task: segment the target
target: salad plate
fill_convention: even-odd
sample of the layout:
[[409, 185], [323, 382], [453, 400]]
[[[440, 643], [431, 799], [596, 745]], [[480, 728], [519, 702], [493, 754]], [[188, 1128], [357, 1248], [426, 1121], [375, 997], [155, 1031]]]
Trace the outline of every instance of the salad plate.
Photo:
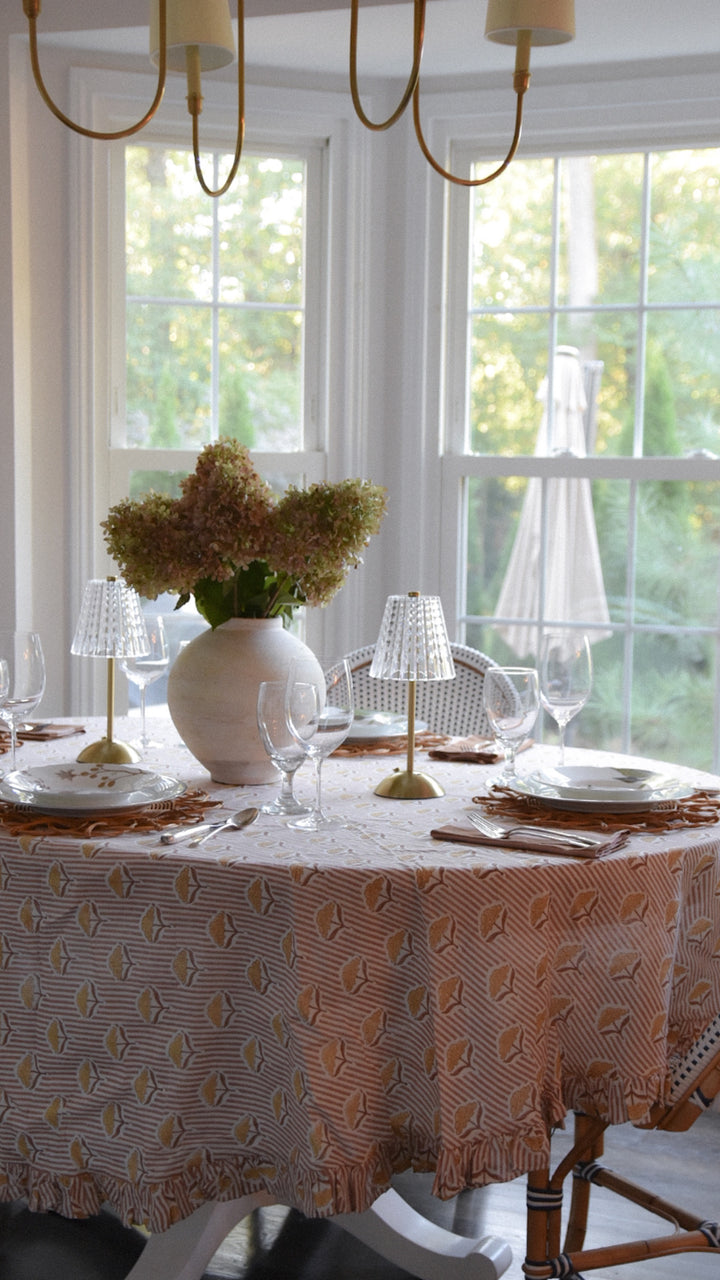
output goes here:
[[106, 765], [66, 762], [58, 764], [15, 770], [0, 778], [0, 800], [42, 812], [79, 814], [134, 808], [177, 797], [185, 791], [185, 784], [173, 777], [152, 772], [133, 765]]
[[656, 770], [647, 770], [630, 766], [565, 766], [554, 769], [547, 769], [519, 777], [513, 782], [513, 789], [519, 794], [531, 796], [559, 808], [593, 811], [609, 810], [617, 812], [648, 809], [665, 801], [685, 798], [693, 793], [694, 787], [690, 784]]
[[[346, 739], [349, 742], [397, 737], [406, 735], [408, 731], [407, 715], [386, 711], [357, 711], [354, 720]], [[415, 720], [415, 733], [427, 731], [427, 722]]]

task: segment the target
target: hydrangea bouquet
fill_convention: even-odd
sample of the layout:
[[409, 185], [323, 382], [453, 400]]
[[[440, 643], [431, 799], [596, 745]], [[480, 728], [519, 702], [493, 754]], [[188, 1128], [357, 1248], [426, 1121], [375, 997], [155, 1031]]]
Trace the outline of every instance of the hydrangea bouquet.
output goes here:
[[146, 598], [154, 599], [162, 592], [178, 593], [178, 608], [194, 596], [198, 610], [214, 628], [233, 617], [266, 618], [281, 616], [286, 625], [298, 605], [326, 605], [345, 582], [349, 569], [361, 563], [361, 551], [379, 528], [387, 505], [384, 488], [361, 480], [315, 484], [301, 490], [291, 485], [279, 500], [254, 468], [246, 446], [225, 437], [201, 450], [194, 473], [183, 479], [179, 499], [153, 492], [138, 500], [125, 499], [111, 508], [102, 526], [109, 552], [119, 565], [126, 581]]

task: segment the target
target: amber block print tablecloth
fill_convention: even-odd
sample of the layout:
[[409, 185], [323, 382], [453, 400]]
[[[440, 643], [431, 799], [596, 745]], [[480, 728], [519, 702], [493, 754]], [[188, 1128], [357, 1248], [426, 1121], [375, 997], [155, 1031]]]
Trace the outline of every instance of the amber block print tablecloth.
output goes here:
[[[686, 1048], [720, 1008], [720, 826], [633, 834], [624, 849], [599, 862], [510, 853], [431, 840], [430, 829], [460, 818], [491, 768], [432, 761], [446, 796], [426, 802], [392, 802], [372, 794], [388, 762], [371, 758], [330, 760], [326, 766], [326, 802], [352, 825], [319, 837], [291, 831], [281, 820], [264, 816], [246, 832], [225, 834], [196, 850], [160, 845], [157, 832], [95, 839], [0, 835], [0, 1196], [28, 1198], [32, 1208], [82, 1216], [108, 1200], [124, 1217], [160, 1231], [204, 1202], [266, 1189], [278, 1201], [317, 1215], [364, 1209], [384, 1190], [395, 1169], [435, 1169], [438, 1195], [516, 1175], [546, 1163], [549, 1126], [576, 1105], [639, 1123], [667, 1086], [669, 1056]], [[229, 811], [272, 796], [272, 788], [216, 788], [168, 730], [168, 746], [145, 762], [206, 789]], [[23, 746], [23, 765], [73, 758], [68, 741]], [[537, 768], [542, 749], [532, 748], [523, 766]], [[297, 790], [310, 796], [311, 779], [300, 774]]]

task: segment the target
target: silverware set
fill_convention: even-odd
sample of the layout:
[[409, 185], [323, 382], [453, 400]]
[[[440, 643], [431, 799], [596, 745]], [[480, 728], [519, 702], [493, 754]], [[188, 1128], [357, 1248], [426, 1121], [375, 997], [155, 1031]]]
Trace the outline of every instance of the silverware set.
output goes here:
[[195, 824], [191, 826], [177, 828], [163, 832], [160, 838], [162, 844], [174, 844], [185, 842], [192, 848], [197, 847], [210, 837], [226, 829], [240, 830], [254, 822], [259, 813], [259, 808], [250, 807], [239, 811], [223, 820], [211, 823]]
[[510, 827], [502, 827], [481, 814], [470, 811], [467, 816], [472, 825], [483, 834], [494, 840], [507, 839], [511, 844], [514, 839], [530, 838], [545, 839], [551, 841], [560, 842], [569, 847], [592, 848], [605, 842], [606, 837], [587, 833], [581, 834], [564, 829], [531, 825], [517, 825]]

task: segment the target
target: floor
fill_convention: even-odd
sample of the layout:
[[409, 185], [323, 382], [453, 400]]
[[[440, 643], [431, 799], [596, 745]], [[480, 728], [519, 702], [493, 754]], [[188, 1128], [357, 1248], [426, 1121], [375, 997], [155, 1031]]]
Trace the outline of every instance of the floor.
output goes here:
[[[329, 1221], [308, 1221], [299, 1214], [279, 1207], [261, 1211], [246, 1220], [229, 1236], [209, 1267], [204, 1280], [412, 1280], [405, 1271], [384, 1262]], [[123, 1280], [142, 1249], [142, 1237], [125, 1229], [110, 1213], [79, 1223], [51, 1215], [33, 1215], [18, 1204], [0, 1207], [0, 1280]], [[702, 1117], [687, 1134], [644, 1133], [627, 1126], [611, 1130], [606, 1140], [605, 1163], [688, 1207], [697, 1208], [710, 1220], [720, 1220], [720, 1114], [711, 1112]], [[466, 1235], [500, 1234], [512, 1245], [514, 1260], [505, 1280], [522, 1280], [524, 1228], [524, 1179], [510, 1185], [463, 1193], [455, 1202], [442, 1203], [431, 1198], [429, 1177], [402, 1176], [397, 1185], [412, 1203], [442, 1224]], [[594, 1189], [595, 1223], [588, 1245], [606, 1242], [608, 1227], [621, 1228], [626, 1239], [665, 1232], [667, 1225], [599, 1189]], [[673, 1280], [687, 1268], [687, 1261], [672, 1257], [590, 1273], [599, 1280]], [[720, 1258], [715, 1254], [696, 1254], [692, 1260], [692, 1280], [720, 1280]], [[561, 1154], [567, 1138], [559, 1133], [555, 1140], [556, 1151]]]

